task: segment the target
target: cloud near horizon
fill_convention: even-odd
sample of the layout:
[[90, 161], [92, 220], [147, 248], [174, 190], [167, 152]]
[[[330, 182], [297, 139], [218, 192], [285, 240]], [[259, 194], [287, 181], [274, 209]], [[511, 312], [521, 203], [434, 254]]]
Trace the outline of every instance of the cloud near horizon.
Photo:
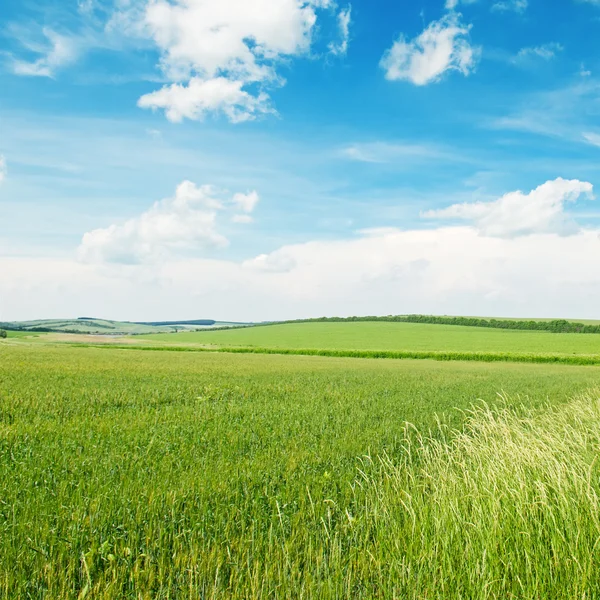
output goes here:
[[[0, 319], [10, 320], [90, 314], [117, 319], [196, 318], [204, 317], [225, 320], [265, 320], [323, 316], [409, 313], [588, 318], [597, 317], [597, 299], [600, 292], [600, 231], [587, 229], [569, 237], [548, 233], [512, 238], [483, 237], [474, 227], [462, 226], [408, 231], [390, 229], [361, 235], [354, 240], [318, 241], [280, 247], [277, 251], [240, 263], [228, 260], [180, 258], [149, 265], [87, 264], [69, 260], [21, 258], [0, 258]], [[40, 314], [39, 297], [44, 297], [44, 314]]]
[[[209, 185], [198, 186], [190, 181], [185, 181], [177, 186], [174, 197], [155, 202], [153, 206], [139, 216], [128, 220], [121, 224], [113, 224], [106, 228], [98, 229], [85, 233], [78, 251], [78, 257], [81, 262], [98, 263], [135, 264], [152, 262], [168, 258], [170, 254], [197, 252], [203, 249], [225, 247], [230, 242], [217, 231], [217, 216], [219, 212], [234, 209], [241, 210], [248, 218], [260, 199], [256, 191], [235, 194], [231, 200], [223, 199], [216, 188]], [[247, 218], [235, 220], [243, 223], [252, 221]]]
[[[44, 294], [46, 317], [90, 313], [104, 317], [138, 319], [210, 317], [219, 319], [261, 320], [340, 315], [415, 313], [590, 318], [597, 316], [597, 299], [600, 292], [600, 229], [577, 229], [567, 236], [554, 216], [564, 214], [564, 203], [593, 192], [589, 183], [559, 179], [545, 183], [528, 194], [513, 191], [490, 203], [463, 204], [458, 212], [474, 224], [407, 230], [388, 228], [364, 230], [351, 239], [311, 241], [288, 245], [244, 261], [192, 257], [189, 252], [176, 252], [190, 243], [198, 250], [203, 243], [221, 243], [210, 219], [191, 220], [192, 227], [183, 224], [192, 209], [213, 213], [225, 202], [208, 188], [184, 182], [174, 198], [155, 204], [149, 211], [127, 223], [87, 234], [79, 251], [96, 260], [85, 261], [20, 258], [0, 258], [0, 270], [7, 275], [0, 282], [0, 319], [22, 319], [40, 316], [37, 298]], [[137, 266], [114, 260], [131, 253], [137, 259], [157, 256], [147, 245], [151, 241], [166, 251], [159, 262], [138, 261]], [[254, 197], [253, 192], [229, 201], [231, 209], [254, 208]], [[527, 220], [526, 205], [544, 208], [545, 217], [533, 223]]]

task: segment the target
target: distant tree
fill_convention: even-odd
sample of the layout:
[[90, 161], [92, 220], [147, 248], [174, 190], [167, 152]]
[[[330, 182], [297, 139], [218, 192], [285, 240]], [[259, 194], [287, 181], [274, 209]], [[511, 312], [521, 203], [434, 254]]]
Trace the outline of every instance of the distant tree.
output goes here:
[[1, 329], [0, 330], [0, 338], [7, 338], [7, 332], [5, 330]]

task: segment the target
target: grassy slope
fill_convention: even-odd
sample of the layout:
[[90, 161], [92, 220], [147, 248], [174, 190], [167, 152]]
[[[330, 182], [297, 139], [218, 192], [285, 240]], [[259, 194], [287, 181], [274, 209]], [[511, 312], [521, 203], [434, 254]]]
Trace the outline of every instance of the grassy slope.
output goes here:
[[[550, 397], [555, 404], [599, 381], [600, 369], [556, 366], [379, 361], [248, 355], [163, 353], [61, 347], [0, 345], [0, 597], [76, 598], [86, 587], [94, 598], [176, 597], [180, 598], [401, 597], [483, 598], [488, 572], [477, 562], [482, 556], [462, 554], [464, 548], [476, 548], [453, 534], [428, 529], [426, 548], [419, 539], [410, 553], [401, 549], [413, 539], [410, 514], [399, 512], [398, 503], [404, 497], [394, 486], [395, 471], [381, 473], [376, 458], [385, 452], [394, 465], [406, 460], [403, 426], [407, 420], [424, 429], [435, 426], [437, 412], [446, 424], [459, 427], [469, 406], [477, 397], [496, 404], [498, 390], [521, 395], [528, 405], [538, 405]], [[579, 582], [573, 562], [566, 561], [565, 585]], [[414, 570], [400, 574], [403, 552]], [[455, 529], [468, 537], [469, 527], [458, 522]], [[469, 590], [451, 582], [474, 580]], [[498, 541], [485, 531], [491, 547]], [[498, 587], [497, 572], [488, 568]], [[587, 536], [577, 548], [586, 550]], [[533, 572], [540, 581], [548, 574]]]
[[266, 326], [244, 329], [166, 334], [142, 337], [166, 343], [190, 343], [229, 346], [256, 346], [274, 348], [370, 349], [375, 350], [424, 350], [486, 352], [510, 352], [600, 354], [600, 334], [555, 334], [544, 332], [501, 330], [439, 325], [401, 323], [357, 322], [353, 323], [303, 323]]

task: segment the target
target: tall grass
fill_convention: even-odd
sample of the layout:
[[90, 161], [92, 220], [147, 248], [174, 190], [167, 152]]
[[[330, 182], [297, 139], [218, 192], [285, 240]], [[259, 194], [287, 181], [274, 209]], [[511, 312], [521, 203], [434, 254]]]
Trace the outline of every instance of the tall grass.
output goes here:
[[[368, 599], [600, 598], [599, 515], [600, 473], [596, 460], [600, 445], [600, 403], [595, 392], [561, 405], [566, 395], [597, 382], [598, 369], [540, 365], [371, 361], [276, 356], [137, 352], [16, 344], [0, 348], [0, 598], [73, 599], [77, 598]], [[509, 397], [493, 405], [494, 391], [502, 387], [514, 395], [519, 389], [532, 395], [527, 407], [515, 406]], [[467, 411], [478, 396], [491, 402]]]
[[600, 466], [597, 462], [600, 445], [600, 401], [596, 393], [582, 396], [563, 407], [523, 415], [512, 409], [494, 411], [484, 407], [472, 411], [463, 430], [425, 439], [410, 430], [406, 438], [406, 451], [401, 461], [381, 458], [378, 475], [364, 475], [362, 483], [368, 489], [363, 525], [365, 539], [373, 540], [368, 550], [387, 581], [389, 597], [410, 598], [528, 598], [600, 598]]
[[346, 358], [377, 359], [403, 359], [422, 360], [474, 362], [503, 362], [574, 365], [582, 366], [591, 365], [600, 365], [600, 354], [592, 355], [530, 353], [512, 352], [468, 352], [446, 351], [405, 351], [383, 350], [308, 349], [296, 348], [271, 348], [254, 346], [246, 347], [225, 346], [220, 347], [178, 346], [154, 346], [91, 344], [71, 343], [70, 345], [83, 348], [88, 347], [110, 349], [169, 352], [219, 352], [235, 354], [255, 354], [312, 356]]

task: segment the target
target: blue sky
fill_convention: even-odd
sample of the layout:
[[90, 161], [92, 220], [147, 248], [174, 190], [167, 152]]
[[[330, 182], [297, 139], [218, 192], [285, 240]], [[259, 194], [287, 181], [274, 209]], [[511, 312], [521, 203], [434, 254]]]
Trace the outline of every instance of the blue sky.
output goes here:
[[600, 170], [600, 58], [596, 42], [600, 28], [600, 2], [593, 0], [350, 1], [318, 0], [3, 0], [0, 21], [0, 224], [0, 320], [89, 314], [117, 318], [178, 318], [263, 319], [329, 315], [419, 312], [520, 316], [598, 317], [597, 293], [600, 289], [600, 214], [593, 196]]

